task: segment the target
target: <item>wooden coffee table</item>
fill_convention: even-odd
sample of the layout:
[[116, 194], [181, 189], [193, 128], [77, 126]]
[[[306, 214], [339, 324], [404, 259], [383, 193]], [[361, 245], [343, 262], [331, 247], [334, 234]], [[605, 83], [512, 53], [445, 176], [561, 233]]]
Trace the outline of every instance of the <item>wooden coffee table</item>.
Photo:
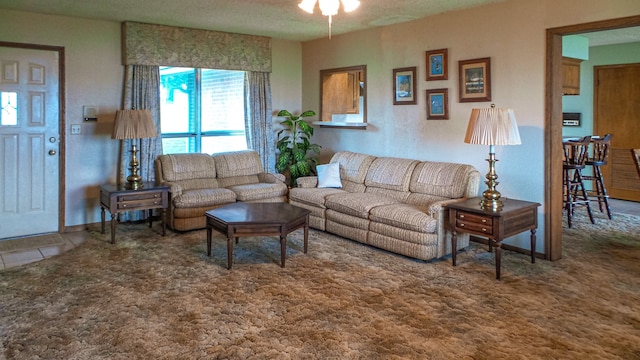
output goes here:
[[255, 236], [280, 236], [281, 254], [281, 267], [285, 268], [286, 242], [287, 234], [304, 227], [304, 253], [307, 253], [308, 241], [309, 219], [310, 211], [285, 203], [253, 203], [237, 202], [204, 212], [207, 219], [207, 256], [211, 256], [212, 234], [213, 229], [227, 236], [227, 245], [228, 269], [232, 268], [233, 250], [233, 242], [238, 243], [238, 237]]

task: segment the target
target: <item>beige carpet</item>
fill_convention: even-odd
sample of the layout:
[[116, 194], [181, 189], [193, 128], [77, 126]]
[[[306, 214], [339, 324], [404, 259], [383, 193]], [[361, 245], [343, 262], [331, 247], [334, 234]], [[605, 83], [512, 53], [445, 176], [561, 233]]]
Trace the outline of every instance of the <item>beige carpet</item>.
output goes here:
[[226, 270], [226, 242], [216, 234], [212, 258], [205, 257], [205, 230], [160, 237], [158, 225], [151, 231], [144, 224], [119, 226], [116, 246], [109, 245], [109, 234], [101, 235], [98, 227], [90, 229], [93, 238], [67, 253], [26, 266], [0, 271], [0, 338], [6, 359], [640, 359], [640, 218], [618, 214], [611, 223], [598, 214], [597, 226], [576, 218], [574, 228], [566, 231], [564, 259], [556, 262], [541, 261], [531, 264], [527, 256], [511, 252], [503, 253], [503, 281], [495, 281], [493, 255], [477, 244], [458, 256], [459, 266], [452, 267], [449, 259], [427, 263], [398, 256], [318, 231], [311, 231], [309, 253], [302, 254], [301, 230], [290, 235], [286, 268], [279, 267], [279, 246], [276, 238], [242, 239], [236, 249], [233, 270]]

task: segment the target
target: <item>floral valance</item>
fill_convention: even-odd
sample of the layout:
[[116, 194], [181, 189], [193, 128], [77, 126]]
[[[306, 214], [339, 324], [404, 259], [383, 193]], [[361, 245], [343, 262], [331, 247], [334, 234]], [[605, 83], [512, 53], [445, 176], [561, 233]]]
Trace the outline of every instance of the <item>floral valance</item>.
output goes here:
[[131, 22], [123, 22], [122, 26], [123, 38], [123, 65], [146, 65], [192, 67], [263, 72], [271, 72], [271, 38], [259, 36], [160, 25]]

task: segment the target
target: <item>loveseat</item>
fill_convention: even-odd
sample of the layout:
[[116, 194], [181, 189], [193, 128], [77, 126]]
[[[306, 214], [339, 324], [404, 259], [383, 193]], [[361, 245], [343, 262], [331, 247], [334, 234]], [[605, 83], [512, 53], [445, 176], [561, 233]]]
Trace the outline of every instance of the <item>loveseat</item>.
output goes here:
[[205, 228], [206, 222], [205, 211], [238, 201], [249, 202], [286, 202], [288, 189], [283, 174], [272, 174], [264, 172], [258, 153], [250, 150], [212, 154], [170, 154], [158, 156], [155, 162], [156, 183], [170, 186], [170, 203], [167, 216], [167, 223], [173, 230], [184, 231]]
[[[464, 164], [426, 161], [388, 157], [377, 157], [365, 154], [344, 151], [334, 154], [329, 164], [318, 167], [318, 176], [301, 177], [297, 179], [297, 186], [289, 190], [289, 203], [311, 211], [310, 226], [353, 240], [417, 259], [428, 260], [439, 258], [451, 254], [451, 240], [445, 229], [446, 218], [443, 205], [479, 195], [480, 174], [473, 166]], [[469, 235], [458, 234], [458, 249], [468, 247]]]

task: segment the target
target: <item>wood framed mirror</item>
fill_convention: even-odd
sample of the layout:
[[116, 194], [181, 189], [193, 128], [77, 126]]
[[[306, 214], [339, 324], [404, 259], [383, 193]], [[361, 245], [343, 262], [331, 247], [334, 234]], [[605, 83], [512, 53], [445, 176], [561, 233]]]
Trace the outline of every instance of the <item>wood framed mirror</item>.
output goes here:
[[367, 121], [366, 110], [366, 65], [359, 65], [348, 67], [320, 70], [320, 103], [319, 124], [322, 126], [339, 126], [356, 127], [364, 129]]

